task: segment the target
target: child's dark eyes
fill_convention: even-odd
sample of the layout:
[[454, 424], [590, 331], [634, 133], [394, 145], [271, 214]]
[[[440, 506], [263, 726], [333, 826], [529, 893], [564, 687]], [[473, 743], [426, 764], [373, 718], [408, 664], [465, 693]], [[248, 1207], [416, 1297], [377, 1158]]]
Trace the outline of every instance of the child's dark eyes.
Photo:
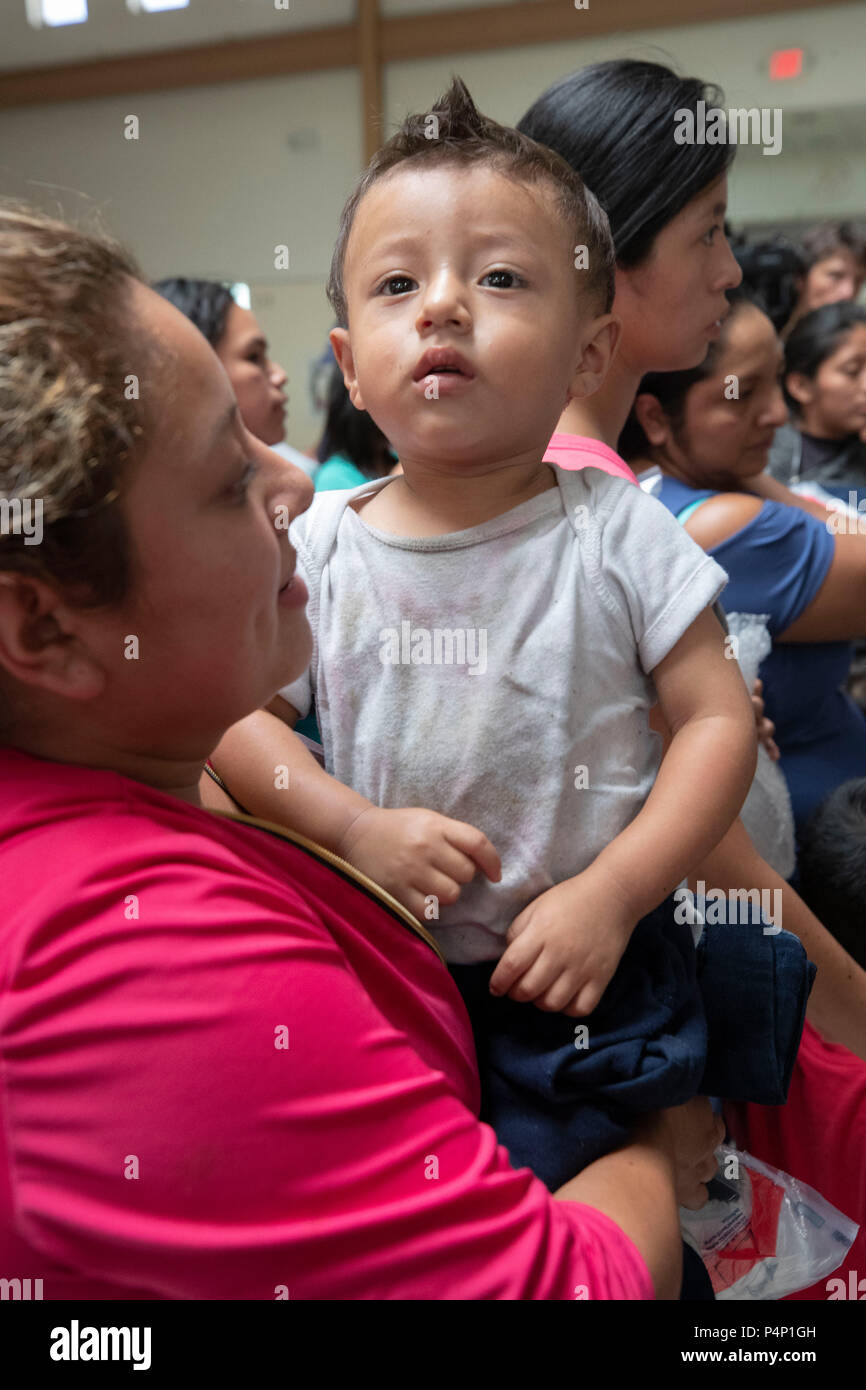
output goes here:
[[388, 277], [381, 285], [378, 292], [394, 296], [406, 293], [416, 286], [416, 282], [411, 277], [398, 275]]
[[[520, 285], [525, 285], [526, 281], [514, 272], [506, 269], [496, 269], [486, 273], [482, 279], [482, 283], [497, 277], [500, 283], [492, 287], [495, 288], [508, 289], [515, 288]], [[506, 280], [509, 283], [501, 283]]]
[[[525, 285], [525, 280], [514, 272], [506, 269], [496, 269], [485, 274], [481, 279], [482, 284], [494, 280], [493, 288], [510, 289]], [[378, 293], [393, 297], [407, 293], [417, 287], [417, 283], [411, 276], [395, 275], [387, 278], [380, 286]]]
[[703, 240], [709, 245], [713, 245], [715, 233], [723, 229], [720, 224], [714, 224], [704, 235]]

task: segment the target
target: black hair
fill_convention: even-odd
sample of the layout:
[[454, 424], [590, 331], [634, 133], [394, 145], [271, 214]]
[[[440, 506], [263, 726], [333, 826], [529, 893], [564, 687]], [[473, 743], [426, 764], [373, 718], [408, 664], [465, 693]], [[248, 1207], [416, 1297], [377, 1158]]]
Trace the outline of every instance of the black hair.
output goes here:
[[847, 781], [839, 786], [821, 803], [802, 833], [798, 860], [801, 897], [827, 929], [862, 967], [866, 968], [866, 777]]
[[367, 412], [356, 408], [352, 403], [340, 369], [334, 361], [329, 377], [324, 430], [317, 449], [317, 456], [321, 464], [335, 452], [344, 455], [368, 478], [383, 477], [394, 465], [386, 437]]
[[613, 60], [587, 66], [553, 84], [530, 107], [516, 128], [556, 151], [576, 170], [608, 214], [618, 265], [628, 268], [644, 260], [657, 234], [696, 196], [727, 171], [737, 150], [735, 144], [677, 144], [674, 137], [677, 112], [695, 109], [701, 99], [710, 107], [722, 104], [723, 91], [696, 78], [681, 77], [663, 65], [640, 60]]
[[821, 224], [811, 229], [802, 237], [802, 251], [804, 263], [804, 273], [821, 261], [827, 259], [839, 251], [846, 251], [852, 254], [866, 271], [866, 234], [863, 229], [849, 222]]
[[154, 282], [152, 288], [178, 308], [198, 328], [213, 347], [217, 348], [224, 334], [229, 310], [234, 301], [228, 286], [218, 282], [174, 277]]
[[799, 248], [779, 234], [757, 242], [750, 242], [745, 233], [735, 233], [732, 238], [726, 227], [726, 235], [731, 244], [731, 249], [743, 275], [742, 287], [759, 302], [779, 333], [789, 321], [800, 298], [800, 281], [805, 271], [805, 264]]
[[344, 280], [344, 264], [351, 230], [361, 201], [373, 185], [397, 168], [451, 165], [470, 168], [484, 165], [509, 178], [530, 185], [543, 184], [549, 188], [576, 244], [587, 246], [587, 266], [577, 283], [595, 300], [600, 314], [610, 311], [614, 295], [614, 249], [608, 221], [598, 201], [569, 163], [549, 148], [510, 127], [504, 126], [479, 112], [464, 82], [456, 77], [427, 113], [408, 115], [396, 133], [377, 151], [343, 208], [326, 292], [341, 326], [348, 326], [348, 308]]
[[842, 301], [820, 307], [803, 316], [794, 327], [785, 345], [785, 397], [793, 413], [799, 416], [803, 407], [787, 392], [787, 376], [796, 372], [813, 380], [821, 366], [843, 343], [847, 335], [858, 325], [866, 325], [866, 309], [853, 301]]
[[[649, 393], [658, 400], [676, 430], [681, 425], [687, 396], [693, 387], [712, 375], [725, 342], [728, 329], [739, 312], [746, 307], [753, 307], [766, 314], [765, 304], [740, 286], [727, 294], [731, 307], [719, 339], [712, 343], [706, 356], [700, 364], [690, 369], [680, 371], [647, 373], [641, 380], [636, 396]], [[627, 462], [645, 456], [652, 447], [642, 427], [634, 403], [618, 440], [617, 450]]]

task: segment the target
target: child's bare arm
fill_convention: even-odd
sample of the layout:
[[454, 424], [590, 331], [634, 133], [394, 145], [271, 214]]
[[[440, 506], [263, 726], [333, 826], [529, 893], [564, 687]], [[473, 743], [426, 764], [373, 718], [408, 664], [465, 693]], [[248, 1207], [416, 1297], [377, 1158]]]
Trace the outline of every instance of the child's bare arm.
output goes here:
[[285, 701], [279, 717], [262, 709], [229, 729], [210, 759], [232, 794], [252, 814], [298, 832], [349, 861], [404, 904], [416, 917], [424, 917], [428, 898], [435, 897], [440, 904], [452, 904], [479, 869], [494, 881], [502, 873], [498, 855], [487, 837], [475, 827], [422, 808], [381, 809], [325, 772], [291, 728], [298, 715]]
[[648, 799], [638, 816], [595, 860], [627, 890], [638, 919], [671, 893], [695, 864], [719, 843], [737, 816], [750, 787], [757, 761], [756, 727], [750, 697], [735, 657], [727, 655], [723, 631], [711, 610], [706, 610], [691, 626], [662, 663], [652, 672], [661, 711], [671, 731], [671, 742]]
[[255, 816], [285, 825], [336, 853], [349, 826], [370, 804], [366, 799], [327, 775], [301, 740], [291, 729], [299, 716], [291, 705], [279, 698], [280, 715], [260, 710], [231, 727], [211, 756], [211, 764], [223, 779], [234, 798]]
[[616, 968], [637, 921], [662, 902], [706, 854], [723, 838], [745, 799], [756, 765], [756, 731], [750, 699], [736, 660], [726, 658], [723, 630], [709, 609], [696, 620], [652, 674], [662, 710], [672, 732], [671, 743], [649, 797], [634, 821], [607, 846], [586, 871], [543, 893], [515, 919], [508, 931], [509, 944], [491, 979], [492, 991], [578, 1017], [593, 1011]]

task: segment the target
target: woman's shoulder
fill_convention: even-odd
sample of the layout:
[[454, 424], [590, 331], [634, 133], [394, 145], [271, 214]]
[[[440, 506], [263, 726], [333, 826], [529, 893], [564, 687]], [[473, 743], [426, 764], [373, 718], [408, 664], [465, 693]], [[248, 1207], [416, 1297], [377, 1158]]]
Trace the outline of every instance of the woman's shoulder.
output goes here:
[[757, 518], [766, 504], [761, 498], [746, 493], [720, 492], [703, 499], [684, 523], [686, 531], [704, 550], [710, 550], [742, 531]]
[[781, 556], [786, 555], [791, 563], [800, 567], [817, 559], [828, 563], [833, 549], [833, 537], [824, 521], [795, 505], [749, 493], [730, 492], [715, 494], [695, 508], [685, 521], [685, 528], [693, 539], [706, 550], [732, 545], [755, 556], [773, 554], [772, 564], [775, 569], [782, 563]]
[[[151, 924], [183, 930], [207, 915], [207, 905], [217, 885], [222, 907], [230, 902], [236, 918], [250, 914], [250, 887], [276, 913], [297, 908], [301, 916], [309, 916], [302, 893], [294, 894], [290, 874], [278, 883], [267, 871], [266, 857], [250, 841], [250, 831], [221, 816], [112, 771], [47, 761], [4, 749], [0, 754], [0, 868], [0, 921], [17, 924], [28, 936], [53, 922], [63, 931], [65, 919], [85, 901], [91, 932], [146, 917]], [[20, 884], [31, 884], [32, 893], [21, 893]]]

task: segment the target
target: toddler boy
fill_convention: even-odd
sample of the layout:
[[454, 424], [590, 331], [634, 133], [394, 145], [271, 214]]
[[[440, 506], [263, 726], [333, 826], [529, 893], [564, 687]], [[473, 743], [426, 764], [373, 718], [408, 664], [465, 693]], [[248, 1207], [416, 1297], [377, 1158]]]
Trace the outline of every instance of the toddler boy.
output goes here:
[[[318, 837], [401, 898], [436, 935], [471, 1009], [486, 1086], [486, 1114], [517, 1162], [528, 1162], [552, 1187], [625, 1138], [635, 1114], [686, 1101], [699, 1089], [706, 1040], [689, 928], [676, 925], [668, 899], [690, 868], [718, 843], [738, 813], [755, 770], [755, 727], [747, 692], [711, 609], [727, 578], [657, 502], [626, 481], [593, 468], [566, 473], [542, 462], [565, 402], [599, 388], [615, 351], [619, 325], [613, 314], [613, 251], [605, 215], [579, 178], [556, 154], [480, 115], [457, 80], [430, 113], [409, 119], [375, 157], [343, 212], [328, 291], [339, 322], [330, 337], [354, 405], [369, 412], [400, 457], [402, 475], [319, 496], [291, 528], [315, 639], [311, 669], [273, 706], [290, 725], [316, 705], [328, 773], [319, 784], [300, 753], [282, 754], [303, 776], [279, 807], [252, 807], [307, 833], [300, 784], [316, 790]], [[646, 716], [657, 702], [674, 736], [663, 764]]]

